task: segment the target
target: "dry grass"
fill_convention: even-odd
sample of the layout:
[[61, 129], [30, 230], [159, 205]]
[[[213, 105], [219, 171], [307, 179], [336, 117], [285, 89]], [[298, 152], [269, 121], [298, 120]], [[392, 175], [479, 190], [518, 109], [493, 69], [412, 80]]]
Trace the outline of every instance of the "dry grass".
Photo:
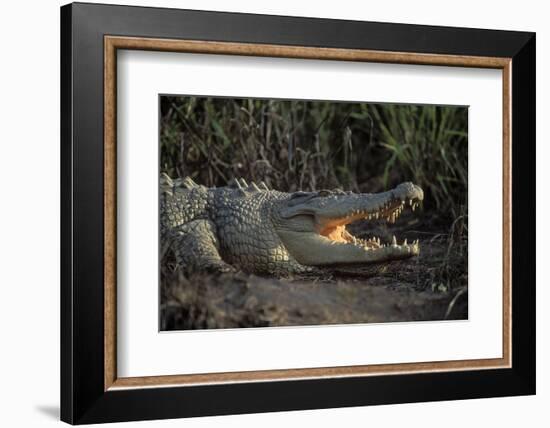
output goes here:
[[451, 107], [350, 103], [183, 97], [163, 97], [161, 104], [161, 170], [172, 176], [190, 176], [205, 186], [224, 186], [233, 176], [242, 177], [249, 181], [264, 181], [274, 188], [285, 191], [310, 190], [339, 187], [358, 192], [377, 192], [405, 181], [413, 181], [426, 191], [425, 208], [448, 221], [466, 214], [467, 198], [467, 108]]

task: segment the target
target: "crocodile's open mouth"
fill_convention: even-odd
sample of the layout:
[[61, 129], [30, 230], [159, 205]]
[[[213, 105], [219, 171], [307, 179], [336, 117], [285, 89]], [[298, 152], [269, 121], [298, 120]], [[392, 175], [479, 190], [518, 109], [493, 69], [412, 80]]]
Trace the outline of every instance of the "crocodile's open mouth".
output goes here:
[[390, 249], [398, 253], [414, 255], [419, 254], [419, 240], [408, 243], [406, 239], [400, 244], [394, 234], [390, 242], [382, 242], [380, 237], [373, 236], [367, 239], [358, 238], [352, 235], [346, 228], [347, 225], [360, 220], [384, 220], [391, 224], [395, 223], [398, 218], [406, 207], [408, 206], [413, 212], [420, 203], [419, 199], [410, 199], [406, 200], [396, 199], [392, 200], [375, 209], [351, 211], [347, 216], [336, 219], [323, 220], [320, 224], [319, 234], [329, 240], [331, 245], [353, 245], [370, 252], [383, 249], [386, 251]]

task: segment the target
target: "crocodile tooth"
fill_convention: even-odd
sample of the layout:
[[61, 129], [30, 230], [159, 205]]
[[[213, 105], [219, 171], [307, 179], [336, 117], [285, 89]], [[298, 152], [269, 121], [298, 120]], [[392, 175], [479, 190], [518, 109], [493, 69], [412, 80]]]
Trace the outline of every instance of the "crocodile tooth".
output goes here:
[[397, 246], [396, 238], [395, 235], [393, 235], [392, 240], [392, 246]]
[[403, 245], [406, 246], [407, 244], [407, 239], [404, 239]]

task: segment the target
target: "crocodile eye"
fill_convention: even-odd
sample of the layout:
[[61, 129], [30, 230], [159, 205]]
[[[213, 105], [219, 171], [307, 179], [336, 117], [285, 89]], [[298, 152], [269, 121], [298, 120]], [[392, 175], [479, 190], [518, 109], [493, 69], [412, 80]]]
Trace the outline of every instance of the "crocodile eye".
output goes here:
[[292, 194], [290, 198], [291, 200], [293, 199], [307, 197], [312, 197], [312, 194], [309, 192], [298, 191], [293, 193]]
[[322, 197], [326, 197], [331, 195], [332, 193], [331, 191], [327, 190], [320, 190], [317, 194], [317, 196]]

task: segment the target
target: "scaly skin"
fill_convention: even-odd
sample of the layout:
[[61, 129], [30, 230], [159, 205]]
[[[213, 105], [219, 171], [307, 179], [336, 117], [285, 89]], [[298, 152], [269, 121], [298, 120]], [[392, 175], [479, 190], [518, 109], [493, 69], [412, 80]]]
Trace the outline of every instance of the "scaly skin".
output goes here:
[[321, 268], [383, 262], [415, 256], [419, 251], [418, 242], [398, 245], [395, 239], [387, 245], [382, 244], [379, 239], [364, 240], [356, 239], [346, 229], [345, 225], [360, 219], [384, 218], [393, 223], [407, 204], [413, 208], [423, 199], [423, 190], [411, 183], [404, 183], [387, 192], [375, 194], [356, 194], [351, 192], [331, 191], [286, 193], [268, 189], [264, 183], [247, 185], [244, 180], [235, 180], [228, 186], [220, 188], [208, 188], [196, 184], [189, 178], [174, 180], [163, 174], [161, 178], [161, 200], [160, 209], [161, 243], [174, 249], [178, 264], [187, 271], [232, 271], [238, 269], [252, 273], [284, 276], [295, 273], [314, 272]]

